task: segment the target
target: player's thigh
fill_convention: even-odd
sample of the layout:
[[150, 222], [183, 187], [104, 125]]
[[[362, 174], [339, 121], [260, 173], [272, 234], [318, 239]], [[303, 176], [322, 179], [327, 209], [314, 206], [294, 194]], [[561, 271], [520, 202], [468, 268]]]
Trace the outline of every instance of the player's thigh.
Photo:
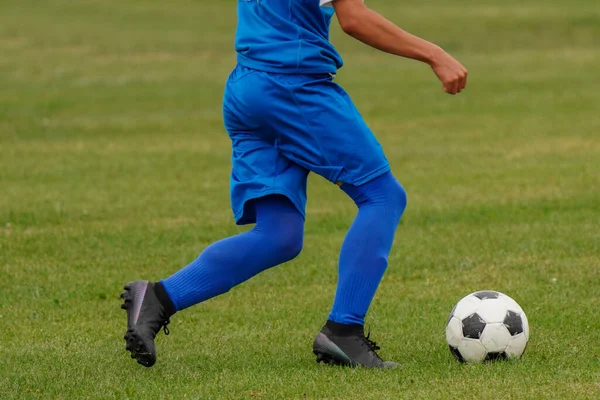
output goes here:
[[312, 81], [306, 80], [299, 83], [292, 82], [287, 86], [291, 94], [288, 102], [279, 102], [277, 112], [273, 113], [272, 123], [278, 134], [278, 148], [288, 158], [308, 169], [315, 172], [336, 183], [342, 182], [357, 185], [367, 182], [389, 170], [389, 164], [380, 144], [345, 91], [329, 79], [317, 79]]
[[276, 148], [273, 143], [254, 138], [252, 134], [248, 135], [242, 135], [238, 132], [232, 136], [232, 168], [230, 181], [231, 201], [235, 219], [238, 224], [256, 223], [256, 212], [254, 206], [254, 200], [268, 195], [277, 194], [285, 196], [291, 201], [299, 212], [304, 216], [306, 204], [306, 191], [308, 171], [299, 165], [283, 156]]
[[248, 82], [228, 82], [223, 105], [223, 115], [226, 129], [231, 140], [232, 150], [232, 166], [230, 183], [231, 197], [231, 204], [236, 222], [241, 225], [256, 222], [256, 211], [254, 205], [254, 201], [259, 198], [274, 194], [286, 196], [294, 205], [299, 212], [304, 216], [306, 207], [306, 186], [308, 171], [281, 154], [274, 139], [254, 117], [253, 104], [247, 105], [247, 98]]
[[236, 222], [242, 224], [255, 222], [256, 214], [254, 207], [254, 200], [268, 195], [277, 194], [287, 196], [301, 214], [305, 215], [307, 170], [281, 154], [277, 147], [276, 139], [262, 121], [262, 114], [267, 100], [261, 93], [268, 92], [269, 82], [258, 75], [257, 71], [238, 66], [232, 72], [226, 84], [223, 102], [223, 111], [224, 123], [232, 144], [232, 169], [230, 182], [232, 206]]

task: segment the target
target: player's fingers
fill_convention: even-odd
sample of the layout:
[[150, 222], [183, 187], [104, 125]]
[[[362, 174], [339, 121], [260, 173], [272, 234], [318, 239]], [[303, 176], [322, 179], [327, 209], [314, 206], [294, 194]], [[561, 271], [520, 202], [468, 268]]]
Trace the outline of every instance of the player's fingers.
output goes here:
[[465, 88], [466, 84], [466, 82], [467, 72], [465, 68], [461, 66], [460, 70], [458, 74], [457, 83], [458, 81], [457, 88], [457, 93], [459, 93]]
[[464, 79], [466, 79], [462, 75], [458, 82], [457, 93], [459, 93], [464, 89], [465, 85]]
[[456, 94], [459, 90], [459, 79], [457, 78], [455, 78], [452, 83], [452, 86], [451, 84], [452, 89], [450, 94]]

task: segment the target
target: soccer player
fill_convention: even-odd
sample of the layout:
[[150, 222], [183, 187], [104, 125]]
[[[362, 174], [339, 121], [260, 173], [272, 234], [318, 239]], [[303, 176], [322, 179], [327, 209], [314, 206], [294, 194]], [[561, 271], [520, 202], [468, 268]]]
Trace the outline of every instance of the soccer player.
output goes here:
[[231, 201], [236, 224], [256, 224], [249, 231], [214, 243], [206, 248], [195, 261], [166, 279], [154, 282], [140, 280], [128, 283], [122, 296], [127, 314], [126, 348], [140, 364], [150, 368], [156, 362], [155, 337], [162, 327], [168, 335], [167, 325], [173, 314], [226, 292], [264, 270], [291, 260], [299, 254], [303, 244], [307, 175], [313, 171], [335, 184], [355, 202], [359, 211], [344, 240], [339, 257], [338, 284], [331, 311], [325, 324], [314, 340], [313, 351], [319, 361], [331, 364], [385, 368], [394, 368], [396, 363], [383, 360], [375, 351], [380, 349], [364, 332], [364, 318], [384, 273], [396, 230], [407, 203], [405, 191], [390, 171], [390, 167], [379, 143], [344, 90], [334, 82], [334, 76], [344, 62], [328, 39], [330, 22], [335, 12], [343, 32], [381, 51], [427, 63], [441, 82], [445, 93], [456, 94], [465, 88], [468, 73], [463, 66], [439, 47], [406, 32], [366, 6], [362, 0], [238, 0], [238, 23], [235, 44], [238, 64], [227, 79], [223, 103], [224, 124], [232, 143]]

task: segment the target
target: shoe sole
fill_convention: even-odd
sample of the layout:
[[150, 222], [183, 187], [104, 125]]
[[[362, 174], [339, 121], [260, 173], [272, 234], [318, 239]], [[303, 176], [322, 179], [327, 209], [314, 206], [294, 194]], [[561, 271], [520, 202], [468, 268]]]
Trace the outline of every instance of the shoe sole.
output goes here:
[[323, 362], [324, 364], [340, 366], [353, 367], [357, 366], [340, 348], [325, 335], [323, 333], [319, 333], [315, 339], [313, 346], [313, 352], [317, 357], [317, 363]]
[[389, 361], [385, 361], [379, 366], [369, 366], [356, 363], [333, 342], [324, 334], [320, 332], [315, 339], [313, 346], [313, 352], [317, 357], [317, 363], [323, 363], [329, 365], [341, 366], [354, 368], [359, 367], [389, 369], [403, 368], [402, 366], [396, 363]]
[[150, 367], [154, 365], [156, 361], [156, 355], [147, 345], [134, 327], [134, 315], [138, 315], [141, 308], [141, 304], [148, 286], [148, 282], [142, 281], [128, 283], [124, 287], [125, 291], [120, 296], [124, 301], [120, 308], [126, 310], [128, 327], [124, 339], [126, 343], [125, 349], [131, 353], [131, 358], [136, 359], [138, 363], [146, 367]]
[[328, 365], [338, 366], [349, 367], [354, 367], [354, 365], [346, 363], [340, 360], [329, 354], [325, 353], [321, 353], [313, 350], [313, 352], [317, 357], [316, 361], [318, 362], [316, 363], [321, 363], [321, 362]]

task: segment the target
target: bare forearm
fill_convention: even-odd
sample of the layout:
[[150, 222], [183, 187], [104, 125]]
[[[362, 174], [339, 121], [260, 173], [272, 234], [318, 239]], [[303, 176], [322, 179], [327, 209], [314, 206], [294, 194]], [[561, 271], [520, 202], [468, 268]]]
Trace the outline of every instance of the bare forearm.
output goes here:
[[413, 35], [403, 30], [376, 12], [365, 7], [358, 11], [351, 21], [342, 27], [346, 33], [366, 44], [379, 50], [389, 53], [407, 58], [418, 60], [426, 63], [431, 64], [435, 58], [436, 54], [442, 50], [439, 47], [423, 39]]
[[465, 67], [438, 46], [411, 34], [403, 30], [379, 14], [367, 8], [361, 0], [333, 0], [333, 4], [341, 26], [346, 33], [370, 46], [382, 51], [404, 57], [421, 61], [430, 65], [436, 75], [443, 85], [443, 90], [450, 94], [456, 94], [466, 87], [467, 79], [467, 71]]

